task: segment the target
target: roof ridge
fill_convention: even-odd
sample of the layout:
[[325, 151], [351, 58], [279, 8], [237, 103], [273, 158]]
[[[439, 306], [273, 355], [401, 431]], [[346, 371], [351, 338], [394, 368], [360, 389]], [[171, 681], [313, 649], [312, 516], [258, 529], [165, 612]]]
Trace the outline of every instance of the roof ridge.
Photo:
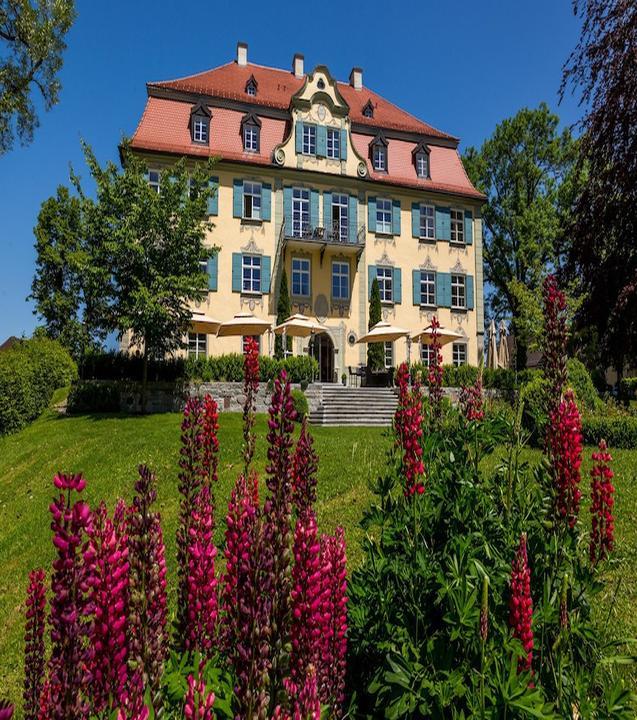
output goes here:
[[244, 66], [239, 66], [235, 60], [233, 60], [226, 63], [195, 73], [167, 80], [157, 81], [150, 81], [146, 84], [153, 85], [160, 85], [189, 80], [226, 67], [235, 65], [238, 67], [255, 67], [286, 74], [295, 77], [292, 71], [270, 66], [249, 62]]

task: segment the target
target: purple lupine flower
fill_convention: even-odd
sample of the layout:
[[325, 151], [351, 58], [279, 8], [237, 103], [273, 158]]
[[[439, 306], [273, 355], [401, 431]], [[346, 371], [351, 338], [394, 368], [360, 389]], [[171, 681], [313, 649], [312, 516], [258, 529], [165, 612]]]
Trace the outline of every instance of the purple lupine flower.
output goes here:
[[198, 676], [196, 679], [190, 674], [187, 680], [188, 687], [184, 702], [184, 717], [188, 720], [214, 720], [216, 716], [214, 712], [213, 707], [215, 700], [215, 696], [212, 691], [208, 692], [202, 677], [202, 669], [200, 666]]
[[293, 501], [299, 517], [305, 509], [312, 507], [316, 499], [316, 492], [318, 461], [318, 457], [313, 447], [313, 439], [307, 429], [307, 417], [303, 417], [300, 435], [293, 456], [292, 485]]
[[0, 720], [9, 720], [13, 717], [14, 709], [14, 705], [6, 700], [0, 700]]
[[40, 698], [44, 681], [45, 669], [45, 652], [44, 637], [46, 618], [45, 572], [42, 568], [30, 572], [27, 591], [26, 606], [25, 642], [23, 708], [25, 720], [37, 720], [40, 707]]
[[253, 431], [255, 420], [255, 404], [259, 383], [259, 346], [255, 338], [247, 337], [244, 359], [244, 391], [245, 399], [243, 413], [243, 435], [244, 475], [248, 477], [251, 461], [255, 451], [256, 437]]
[[[218, 407], [216, 402], [210, 395], [206, 395], [203, 399], [203, 405], [201, 419], [201, 436], [202, 450], [201, 454], [202, 474], [205, 482], [211, 486], [217, 481], [218, 477], [217, 470], [218, 464], [219, 442], [217, 433], [219, 429], [218, 414]], [[214, 506], [214, 498], [211, 494], [211, 500]]]

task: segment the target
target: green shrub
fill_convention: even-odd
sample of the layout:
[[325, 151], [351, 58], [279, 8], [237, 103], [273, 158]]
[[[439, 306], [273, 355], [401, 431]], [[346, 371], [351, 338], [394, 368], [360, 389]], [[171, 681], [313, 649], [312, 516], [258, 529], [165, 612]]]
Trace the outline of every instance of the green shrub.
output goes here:
[[[126, 353], [118, 351], [109, 351], [105, 352], [92, 352], [86, 355], [82, 363], [81, 373], [82, 379], [109, 380], [122, 380], [141, 381], [143, 373], [143, 357], [137, 353]], [[184, 376], [186, 360], [180, 357], [157, 360], [150, 360], [148, 367], [148, 381], [172, 382]]]
[[74, 384], [69, 395], [67, 406], [67, 411], [72, 414], [96, 412], [115, 412], [120, 410], [121, 389], [124, 384], [120, 381], [96, 381], [80, 381]]
[[542, 373], [537, 373], [532, 380], [521, 387], [520, 392], [520, 401], [523, 405], [522, 423], [524, 427], [531, 435], [531, 441], [537, 444], [541, 441], [544, 436], [547, 421], [546, 404], [547, 383]]
[[77, 375], [77, 368], [70, 355], [58, 342], [45, 338], [38, 338], [19, 342], [10, 348], [0, 353], [0, 435], [16, 432], [40, 415], [50, 402], [53, 393], [57, 388], [69, 385]]
[[581, 412], [594, 412], [600, 410], [603, 404], [592, 381], [591, 376], [585, 366], [578, 359], [572, 358], [567, 362], [568, 378], [568, 385], [574, 391], [578, 406]]
[[637, 399], [637, 377], [633, 377], [629, 378], [623, 378], [620, 384], [620, 393], [622, 397], [628, 400]]
[[292, 399], [297, 416], [297, 420], [300, 422], [309, 413], [308, 403], [307, 399], [305, 395], [301, 390], [297, 389], [292, 389], [291, 394]]
[[637, 449], [637, 417], [625, 414], [616, 414], [610, 413], [602, 415], [585, 415], [582, 419], [582, 432], [585, 444], [590, 445], [598, 445], [603, 438], [611, 448], [632, 449]]
[[[186, 378], [190, 380], [209, 382], [243, 382], [243, 355], [236, 353], [232, 353], [214, 357], [202, 358], [190, 358], [186, 361], [184, 370]], [[280, 360], [266, 356], [259, 356], [259, 377], [261, 382], [267, 382], [277, 376], [281, 369], [285, 369], [291, 382], [307, 384], [313, 381], [318, 372], [318, 364], [316, 360], [307, 356], [295, 356]]]

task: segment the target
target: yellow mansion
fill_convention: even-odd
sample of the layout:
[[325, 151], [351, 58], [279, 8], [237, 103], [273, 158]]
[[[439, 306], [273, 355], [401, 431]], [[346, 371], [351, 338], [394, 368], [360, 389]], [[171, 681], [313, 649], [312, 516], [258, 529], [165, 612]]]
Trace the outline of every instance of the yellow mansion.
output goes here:
[[[196, 310], [223, 321], [242, 311], [275, 322], [281, 271], [286, 270], [292, 310], [318, 319], [328, 330], [313, 340], [323, 382], [338, 379], [347, 368], [366, 363], [366, 345], [355, 342], [367, 331], [372, 278], [378, 278], [384, 319], [415, 333], [437, 316], [443, 326], [461, 333], [462, 339], [443, 348], [444, 363], [477, 364], [483, 341], [482, 229], [480, 211], [484, 198], [468, 180], [457, 151], [458, 139], [415, 118], [365, 87], [361, 68], [353, 68], [348, 83], [336, 81], [322, 64], [306, 74], [303, 56], [295, 54], [290, 72], [249, 63], [247, 46], [239, 42], [234, 62], [182, 79], [147, 84], [148, 102], [132, 140], [132, 148], [144, 158], [149, 168], [149, 182], [159, 184], [161, 169], [178, 157], [218, 158], [213, 181], [218, 188], [208, 207], [215, 226], [208, 241], [221, 249], [208, 266], [208, 297]], [[192, 333], [188, 338], [190, 354], [218, 354], [241, 351], [241, 338]], [[385, 344], [386, 366], [394, 366], [406, 358], [405, 341]], [[294, 354], [307, 352], [307, 340], [294, 339]], [[426, 361], [426, 348], [411, 347], [412, 361], [420, 354]]]

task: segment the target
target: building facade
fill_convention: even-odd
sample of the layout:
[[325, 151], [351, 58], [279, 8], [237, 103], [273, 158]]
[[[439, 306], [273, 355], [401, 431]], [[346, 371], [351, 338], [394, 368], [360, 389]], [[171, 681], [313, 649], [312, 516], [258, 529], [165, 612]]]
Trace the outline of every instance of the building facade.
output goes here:
[[[211, 181], [217, 189], [208, 206], [214, 226], [208, 241], [221, 249], [208, 265], [208, 299], [193, 310], [224, 321], [243, 311], [275, 322], [281, 271], [286, 270], [292, 310], [317, 318], [328, 330], [312, 341], [323, 381], [337, 380], [348, 368], [366, 363], [366, 346], [355, 341], [367, 331], [371, 282], [378, 278], [384, 319], [413, 332], [427, 326], [435, 314], [443, 326], [461, 332], [463, 340], [443, 348], [444, 363], [477, 364], [483, 343], [482, 229], [480, 211], [484, 198], [468, 180], [458, 153], [458, 139], [415, 118], [364, 86], [360, 68], [353, 68], [348, 83], [335, 81], [325, 65], [305, 73], [303, 56], [294, 55], [291, 72], [248, 63], [248, 46], [239, 42], [235, 61], [209, 71], [173, 81], [149, 83], [147, 104], [130, 146], [145, 159], [149, 170], [149, 182], [159, 187], [161, 171], [178, 157], [218, 159]], [[242, 338], [221, 338], [194, 332], [189, 335], [189, 353], [214, 355], [242, 350]], [[395, 366], [407, 357], [406, 341], [385, 345], [386, 365]], [[294, 354], [308, 351], [308, 340], [294, 339]], [[427, 359], [426, 348], [411, 347], [411, 359]], [[265, 335], [261, 350], [265, 353], [272, 344]]]

